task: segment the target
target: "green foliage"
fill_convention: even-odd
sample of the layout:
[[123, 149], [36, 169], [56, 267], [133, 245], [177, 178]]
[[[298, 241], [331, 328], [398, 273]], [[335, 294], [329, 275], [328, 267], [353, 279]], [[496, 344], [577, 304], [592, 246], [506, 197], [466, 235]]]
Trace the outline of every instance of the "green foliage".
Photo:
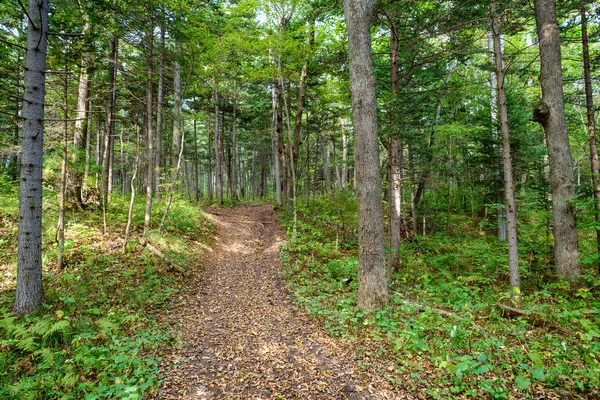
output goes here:
[[[60, 271], [50, 268], [55, 259], [53, 244], [44, 242], [45, 255], [44, 278], [46, 301], [43, 308], [33, 315], [18, 319], [9, 311], [15, 290], [6, 290], [0, 296], [0, 399], [97, 399], [101, 398], [140, 399], [160, 382], [158, 364], [161, 350], [176, 337], [175, 329], [164, 318], [165, 311], [173, 305], [171, 300], [181, 289], [181, 280], [196, 263], [199, 249], [198, 241], [206, 238], [211, 227], [197, 206], [179, 198], [175, 198], [167, 222], [171, 228], [160, 234], [151, 230], [144, 240], [133, 235], [127, 253], [123, 254], [119, 245], [125, 222], [123, 215], [128, 199], [114, 194], [107, 218], [111, 235], [104, 238], [98, 228], [102, 224], [99, 216], [94, 210], [70, 215], [67, 237], [74, 245], [66, 251], [66, 267]], [[143, 197], [136, 204], [134, 230], [143, 223]], [[55, 226], [54, 213], [46, 213], [44, 224]], [[46, 207], [56, 207], [53, 196], [46, 196]], [[0, 242], [0, 250], [4, 251], [8, 244]], [[162, 210], [159, 204], [155, 209], [158, 215]], [[3, 204], [0, 213], [8, 211]], [[1, 284], [11, 285], [10, 281]]]
[[[356, 307], [357, 283], [356, 246], [341, 249], [336, 244], [336, 232], [330, 219], [336, 208], [345, 206], [324, 198], [303, 206], [298, 234], [291, 239], [283, 254], [290, 291], [309, 312], [319, 316], [331, 333], [357, 343], [359, 358], [383, 358], [394, 365], [394, 372], [382, 371], [390, 382], [398, 382], [399, 390], [426, 390], [431, 398], [475, 397], [496, 398], [529, 397], [538, 391], [554, 391], [561, 396], [568, 392], [575, 396], [596, 393], [600, 386], [600, 304], [599, 299], [600, 279], [587, 276], [588, 287], [572, 295], [568, 284], [549, 277], [548, 257], [544, 245], [546, 238], [542, 215], [533, 209], [524, 208], [520, 229], [524, 232], [522, 242], [532, 247], [541, 246], [534, 257], [525, 256], [521, 259], [523, 310], [534, 317], [507, 318], [495, 303], [510, 302], [506, 245], [490, 235], [481, 235], [478, 224], [464, 222], [465, 216], [453, 214], [452, 218], [463, 227], [451, 237], [442, 233], [416, 237], [412, 242], [403, 242], [401, 249], [401, 265], [393, 275], [391, 305], [369, 316]], [[410, 375], [414, 379], [400, 381], [398, 376]], [[424, 370], [428, 370], [426, 379], [417, 379]], [[290, 225], [289, 217], [282, 215], [284, 223]]]

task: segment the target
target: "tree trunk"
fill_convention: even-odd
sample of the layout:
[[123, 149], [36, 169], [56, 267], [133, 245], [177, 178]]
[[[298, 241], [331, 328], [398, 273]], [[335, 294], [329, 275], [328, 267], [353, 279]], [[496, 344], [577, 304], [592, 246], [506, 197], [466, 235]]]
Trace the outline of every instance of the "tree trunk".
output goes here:
[[180, 149], [182, 148], [182, 108], [181, 85], [181, 67], [178, 61], [175, 61], [174, 69], [173, 90], [174, 90], [173, 97], [173, 149], [171, 165], [172, 165], [171, 178], [171, 187], [174, 183], [176, 190], [177, 186], [176, 182], [178, 175], [178, 171], [176, 166], [180, 163], [179, 160]]
[[[512, 161], [507, 110], [503, 63], [503, 55], [499, 27], [499, 16], [493, 16], [492, 23], [493, 45], [494, 52], [498, 106], [502, 138], [502, 155], [504, 179], [504, 192], [506, 212], [506, 225], [509, 254], [509, 267], [510, 273], [511, 295], [518, 305], [520, 302], [520, 283], [517, 238], [515, 197], [514, 183], [512, 171]], [[495, 12], [494, 7], [492, 3], [492, 12]]]
[[111, 143], [114, 135], [115, 119], [116, 97], [116, 80], [117, 70], [118, 48], [118, 36], [113, 36], [111, 43], [111, 51], [110, 66], [108, 72], [108, 84], [107, 105], [104, 135], [104, 142], [102, 155], [101, 195], [101, 199], [103, 214], [103, 224], [104, 234], [107, 230], [106, 209], [108, 204], [109, 180], [109, 163], [111, 155], [110, 152], [112, 148]]
[[67, 188], [67, 168], [68, 146], [68, 79], [69, 73], [66, 67], [65, 67], [63, 95], [64, 99], [63, 106], [63, 138], [61, 170], [60, 174], [61, 178], [59, 194], [59, 214], [57, 232], [57, 241], [58, 245], [57, 254], [57, 260], [58, 268], [62, 270], [64, 267], [64, 248], [65, 208], [65, 200]]
[[[291, 187], [293, 214], [293, 233], [296, 234], [297, 230], [297, 196], [296, 191], [297, 187], [295, 166], [293, 150], [292, 133], [290, 121], [290, 113], [289, 106], [287, 103], [287, 99], [283, 77], [280, 74], [279, 79], [281, 88], [281, 92], [284, 104], [284, 108], [286, 112], [286, 121], [287, 133], [289, 156], [289, 162], [288, 169], [291, 179], [288, 181]], [[281, 61], [279, 58], [279, 71], [281, 71]]]
[[295, 120], [293, 140], [293, 145], [294, 165], [297, 165], [300, 143], [302, 127], [302, 118], [304, 102], [305, 92], [305, 83], [309, 64], [305, 63], [302, 68], [298, 88], [298, 95], [297, 99]]
[[208, 157], [207, 180], [207, 195], [210, 202], [213, 198], [213, 191], [214, 187], [213, 182], [212, 159], [212, 128], [210, 122], [210, 117], [211, 116], [207, 115], [207, 122], [208, 144]]
[[[390, 252], [388, 260], [388, 273], [391, 277], [391, 271], [398, 265], [399, 259], [400, 234], [401, 220], [401, 192], [402, 144], [402, 140], [399, 136], [399, 132], [397, 130], [390, 141], [389, 151], [390, 163], [389, 183], [390, 187], [390, 212], [389, 221], [390, 243]], [[390, 29], [390, 47], [391, 69], [390, 74], [392, 91], [396, 99], [399, 92], [398, 80], [399, 82], [398, 69], [399, 60], [398, 53], [398, 34], [396, 25], [392, 23]]]
[[[274, 82], [271, 87], [272, 103], [272, 110], [273, 114], [272, 123], [272, 150], [273, 156], [274, 176], [276, 196], [277, 205], [282, 206], [282, 194], [281, 173], [280, 168], [279, 145], [279, 134], [278, 129], [279, 111], [277, 103], [277, 92], [276, 85]], [[273, 62], [271, 51], [271, 62]]]
[[542, 102], [534, 110], [533, 120], [540, 123], [544, 129], [547, 142], [550, 168], [550, 177], [552, 192], [554, 235], [554, 253], [556, 273], [570, 280], [573, 284], [578, 285], [581, 273], [578, 246], [578, 240], [574, 207], [569, 202], [574, 198], [573, 175], [573, 164], [570, 151], [564, 105], [563, 81], [561, 65], [560, 38], [560, 33], [556, 15], [556, 2], [552, 0], [535, 0], [536, 23], [538, 32], [540, 55], [540, 80], [542, 91]]
[[317, 137], [321, 151], [323, 162], [323, 172], [325, 180], [325, 192], [328, 192], [331, 188], [331, 174], [329, 164], [328, 152], [325, 144], [324, 139], [319, 130], [317, 130]]
[[[600, 171], [596, 138], [592, 83], [591, 78], [588, 40], [587, 29], [587, 15], [584, 0], [580, 0], [580, 9], [582, 37], [583, 64], [586, 99], [586, 106], [588, 126], [588, 133], [590, 152], [590, 162], [592, 177], [594, 203], [595, 211], [597, 250], [600, 254]], [[600, 263], [597, 271], [600, 273]]]
[[42, 174], [43, 153], [45, 78], [48, 24], [48, 0], [29, 0], [29, 17], [33, 19], [28, 21], [27, 38], [26, 68], [24, 76], [24, 88], [21, 168], [20, 183], [17, 276], [15, 302], [13, 308], [15, 314], [22, 315], [32, 312], [42, 305], [44, 296], [42, 282]]
[[150, 227], [153, 197], [154, 173], [153, 129], [152, 124], [153, 98], [153, 31], [154, 27], [153, 21], [151, 21], [149, 30], [147, 33], [147, 64], [148, 64], [146, 88], [146, 127], [147, 133], [146, 173], [146, 198], [144, 224], [145, 231]]
[[130, 201], [128, 211], [128, 215], [124, 238], [123, 246], [122, 250], [124, 254], [126, 252], [127, 244], [130, 234], [130, 229], [132, 221], [134, 205], [135, 203], [135, 182], [139, 168], [140, 160], [140, 125], [137, 118], [134, 115], [134, 120], [136, 132], [136, 143], [135, 160], [133, 173], [131, 178], [130, 187], [131, 192], [130, 195]]
[[346, 127], [345, 122], [343, 119], [341, 124], [342, 130], [342, 166], [341, 183], [342, 189], [346, 189], [348, 180], [348, 137], [346, 134]]
[[193, 125], [194, 139], [194, 143], [193, 172], [194, 177], [195, 197], [195, 201], [199, 201], [201, 194], [199, 182], [198, 154], [198, 150], [197, 123], [196, 117], [194, 117]]
[[155, 153], [156, 151], [155, 164], [155, 180], [154, 184], [157, 202], [161, 200], [161, 166], [162, 144], [162, 123], [164, 99], [164, 84], [165, 62], [165, 43], [166, 29], [163, 21], [161, 25], [160, 44], [160, 53], [159, 70], [157, 94], [156, 125], [156, 137], [155, 142], [156, 146]]
[[[494, 36], [493, 30], [488, 33], [488, 39], [489, 61], [493, 68], [490, 72], [490, 82], [491, 94], [490, 99], [492, 140], [496, 144], [498, 137], [498, 131], [497, 127], [498, 115], [498, 94], [497, 77], [495, 65]], [[502, 200], [502, 194], [496, 191], [496, 197], [498, 200], [498, 207], [496, 215], [497, 221], [497, 236], [499, 241], [505, 242], [507, 231], [504, 205], [500, 204]], [[497, 161], [497, 168], [496, 175], [500, 176], [501, 161], [502, 163], [500, 156]], [[500, 35], [500, 51], [503, 55], [503, 39]], [[496, 146], [494, 143], [494, 149]]]
[[231, 196], [233, 200], [237, 200], [239, 196], [238, 194], [237, 179], [237, 163], [236, 165], [237, 155], [236, 147], [237, 145], [236, 139], [237, 119], [237, 83], [234, 79], [233, 86], [234, 84], [234, 92], [233, 107], [232, 120], [231, 143], [231, 163], [230, 170], [231, 192]]
[[180, 146], [174, 174], [173, 178], [175, 178], [171, 180], [171, 186], [169, 194], [169, 198], [163, 215], [159, 226], [159, 230], [161, 230], [165, 222], [168, 215], [169, 210], [172, 203], [173, 196], [177, 186], [177, 178], [180, 170], [183, 157], [184, 146], [183, 143], [185, 131], [181, 131], [181, 142]]
[[359, 257], [359, 278], [358, 307], [367, 310], [376, 310], [387, 306], [389, 298], [387, 272], [384, 254], [383, 219], [383, 207], [381, 195], [381, 185], [375, 90], [375, 84], [371, 56], [371, 41], [370, 32], [371, 20], [375, 7], [375, 0], [343, 0], [344, 12], [348, 33], [350, 81], [352, 97], [352, 110], [355, 138], [355, 164], [357, 172], [357, 178]]
[[222, 170], [221, 143], [221, 134], [219, 116], [219, 96], [218, 92], [217, 85], [215, 85], [214, 95], [215, 107], [215, 126], [214, 130], [215, 134], [215, 144], [214, 148], [215, 152], [215, 165], [216, 187], [217, 202], [218, 206], [222, 206], [223, 204]]

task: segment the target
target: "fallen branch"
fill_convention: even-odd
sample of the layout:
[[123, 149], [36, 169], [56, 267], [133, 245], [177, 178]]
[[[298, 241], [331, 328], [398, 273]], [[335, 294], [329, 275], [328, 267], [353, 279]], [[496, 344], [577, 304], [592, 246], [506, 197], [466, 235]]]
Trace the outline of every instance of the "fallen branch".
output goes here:
[[517, 316], [525, 317], [525, 319], [535, 327], [545, 328], [549, 328], [560, 331], [565, 331], [565, 329], [561, 326], [549, 321], [541, 316], [528, 311], [523, 310], [519, 309], [503, 304], [499, 303], [495, 303], [495, 305], [503, 310], [503, 316], [506, 317], [507, 315], [512, 317]]
[[[428, 310], [439, 314], [448, 317], [456, 319], [466, 322], [474, 322], [468, 318], [462, 317], [454, 313], [441, 309], [429, 306], [422, 305], [407, 299], [401, 299], [401, 303], [403, 304], [412, 306], [416, 308], [420, 311], [426, 311]], [[481, 330], [487, 333], [488, 331], [483, 327], [474, 323], [473, 323], [473, 327]], [[400, 297], [404, 297], [403, 295], [397, 292], [392, 292]]]

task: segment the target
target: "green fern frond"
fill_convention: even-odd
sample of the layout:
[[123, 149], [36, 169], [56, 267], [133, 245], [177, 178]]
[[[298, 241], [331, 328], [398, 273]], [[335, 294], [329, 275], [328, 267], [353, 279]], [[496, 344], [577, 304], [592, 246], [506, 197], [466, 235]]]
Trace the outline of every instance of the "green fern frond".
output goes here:
[[0, 319], [0, 329], [5, 330], [6, 334], [10, 333], [12, 329], [14, 326], [14, 322], [17, 318], [11, 314], [5, 313], [2, 319]]
[[34, 355], [41, 358], [43, 364], [50, 368], [54, 366], [56, 358], [55, 357], [55, 353], [53, 349], [44, 347], [39, 350], [34, 352]]
[[96, 321], [96, 323], [103, 332], [111, 332], [111, 333], [119, 330], [119, 325], [118, 325], [107, 318], [101, 318]]
[[15, 346], [19, 349], [23, 351], [30, 352], [34, 351], [36, 349], [36, 345], [35, 338], [31, 336], [24, 339], [19, 340], [15, 342]]

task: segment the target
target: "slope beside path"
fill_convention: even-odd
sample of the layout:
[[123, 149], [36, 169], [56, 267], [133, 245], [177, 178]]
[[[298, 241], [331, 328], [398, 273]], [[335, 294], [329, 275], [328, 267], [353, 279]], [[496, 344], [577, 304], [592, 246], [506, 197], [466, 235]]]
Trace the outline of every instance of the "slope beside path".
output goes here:
[[353, 351], [338, 339], [331, 338], [317, 322], [296, 306], [286, 295], [283, 281], [279, 274], [278, 250], [282, 242], [282, 232], [272, 205], [241, 205], [233, 208], [209, 208], [205, 210], [215, 225], [216, 231], [212, 247], [206, 251], [203, 261], [204, 276], [192, 276], [187, 283], [189, 289], [180, 306], [173, 309], [170, 317], [181, 326], [181, 343], [168, 351], [161, 363], [161, 370], [165, 378], [162, 387], [152, 396], [162, 399], [398, 399], [409, 398], [402, 394], [392, 392], [380, 376], [366, 372], [353, 361]]

